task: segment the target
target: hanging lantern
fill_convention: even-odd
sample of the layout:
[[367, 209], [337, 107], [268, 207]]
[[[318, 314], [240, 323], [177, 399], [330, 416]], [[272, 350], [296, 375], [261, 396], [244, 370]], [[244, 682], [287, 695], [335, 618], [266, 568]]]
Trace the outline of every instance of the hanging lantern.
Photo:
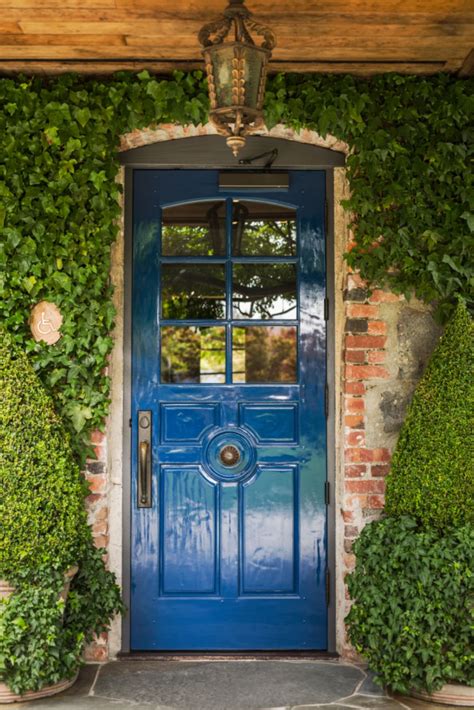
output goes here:
[[[235, 157], [245, 144], [245, 135], [254, 132], [263, 126], [263, 103], [268, 62], [275, 44], [275, 38], [270, 29], [255, 21], [250, 12], [244, 5], [244, 0], [229, 0], [229, 4], [221, 17], [203, 27], [198, 35], [199, 41], [203, 47], [209, 90], [211, 108], [209, 118], [220, 134], [227, 136], [227, 143]], [[261, 46], [256, 45], [250, 34], [251, 29], [262, 39]]]

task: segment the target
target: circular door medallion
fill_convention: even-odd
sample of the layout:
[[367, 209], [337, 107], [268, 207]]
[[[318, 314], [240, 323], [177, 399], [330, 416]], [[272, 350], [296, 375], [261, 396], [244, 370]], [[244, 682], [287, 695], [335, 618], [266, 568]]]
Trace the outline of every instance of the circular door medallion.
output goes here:
[[213, 431], [204, 446], [203, 461], [205, 467], [214, 479], [225, 481], [239, 481], [251, 475], [254, 470], [256, 458], [255, 443], [251, 437], [239, 430], [230, 429]]
[[231, 444], [223, 447], [220, 451], [219, 456], [221, 461], [224, 466], [228, 467], [232, 467], [236, 465], [240, 460], [241, 456], [239, 451], [237, 447]]

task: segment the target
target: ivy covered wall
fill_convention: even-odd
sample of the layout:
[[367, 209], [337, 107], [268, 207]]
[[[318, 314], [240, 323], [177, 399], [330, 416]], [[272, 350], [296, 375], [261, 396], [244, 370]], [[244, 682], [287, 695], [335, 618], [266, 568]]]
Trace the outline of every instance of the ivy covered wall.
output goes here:
[[[207, 121], [207, 91], [201, 72], [158, 79], [143, 72], [137, 76], [121, 74], [107, 80], [92, 80], [75, 76], [45, 79], [0, 79], [0, 319], [32, 356], [34, 363], [70, 429], [79, 455], [85, 455], [91, 430], [99, 428], [107, 411], [109, 384], [104, 372], [112, 345], [110, 334], [114, 319], [109, 278], [110, 247], [116, 235], [119, 214], [118, 149], [120, 134], [156, 123], [198, 123]], [[447, 316], [458, 296], [473, 304], [474, 196], [471, 166], [473, 154], [474, 81], [439, 75], [428, 78], [388, 75], [365, 80], [349, 76], [280, 75], [269, 80], [266, 103], [267, 126], [282, 122], [293, 128], [311, 128], [323, 136], [329, 133], [351, 145], [347, 166], [352, 196], [345, 206], [354, 216], [355, 245], [347, 258], [365, 279], [409, 296], [412, 292], [425, 301], [436, 301], [440, 318]], [[32, 341], [28, 325], [30, 307], [42, 299], [54, 301], [65, 315], [61, 340], [53, 347]]]

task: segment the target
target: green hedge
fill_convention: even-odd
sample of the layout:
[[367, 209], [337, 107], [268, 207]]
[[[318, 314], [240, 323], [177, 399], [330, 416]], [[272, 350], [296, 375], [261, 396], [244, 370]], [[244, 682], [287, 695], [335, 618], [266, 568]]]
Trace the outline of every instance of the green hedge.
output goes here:
[[412, 515], [424, 525], [444, 528], [474, 522], [474, 324], [464, 305], [460, 304], [433, 354], [422, 379], [418, 384], [400, 433], [387, 482], [386, 511], [391, 516]]
[[[110, 335], [114, 314], [111, 302], [110, 271], [110, 247], [117, 233], [119, 187], [115, 181], [119, 170], [118, 147], [120, 134], [155, 123], [197, 123], [207, 121], [207, 91], [201, 72], [158, 79], [143, 72], [137, 76], [121, 74], [107, 80], [91, 80], [79, 77], [0, 79], [0, 319], [32, 356], [37, 370], [71, 432], [75, 449], [83, 457], [91, 430], [101, 426], [108, 407], [109, 384], [104, 371], [112, 344]], [[279, 75], [269, 80], [266, 102], [267, 125], [281, 121], [296, 129], [308, 127], [325, 136], [328, 132], [348, 143], [351, 153], [347, 161], [351, 198], [344, 204], [355, 216], [355, 247], [346, 258], [366, 278], [407, 294], [414, 292], [426, 301], [437, 300], [441, 316], [450, 313], [457, 294], [472, 302], [473, 175], [470, 167], [473, 151], [474, 82], [440, 74], [430, 78], [388, 75], [367, 80], [335, 75]], [[33, 342], [27, 325], [30, 307], [41, 299], [54, 300], [64, 313], [63, 338], [53, 347]]]
[[69, 444], [69, 437], [55, 412], [50, 398], [39, 381], [26, 356], [7, 333], [0, 329], [0, 576], [16, 582], [25, 569], [48, 566], [63, 570], [76, 563], [86, 540], [88, 531], [84, 501], [88, 491]]
[[354, 646], [367, 660], [379, 683], [404, 693], [414, 689], [437, 690], [446, 682], [474, 683], [474, 529], [468, 525], [445, 532], [419, 529], [417, 521], [408, 517], [386, 519], [368, 524], [354, 546], [357, 561], [356, 570], [348, 578], [349, 590], [354, 603], [347, 618], [349, 637]]
[[[26, 356], [7, 333], [0, 328], [0, 575], [15, 585], [16, 591], [8, 600], [0, 603], [0, 679], [16, 692], [39, 688], [75, 674], [84, 644], [95, 633], [101, 633], [115, 612], [122, 610], [119, 591], [113, 574], [105, 570], [101, 550], [95, 549], [84, 506], [88, 489], [80, 473], [69, 442], [69, 437]], [[75, 563], [80, 567], [65, 608], [59, 594], [64, 582], [64, 572]]]

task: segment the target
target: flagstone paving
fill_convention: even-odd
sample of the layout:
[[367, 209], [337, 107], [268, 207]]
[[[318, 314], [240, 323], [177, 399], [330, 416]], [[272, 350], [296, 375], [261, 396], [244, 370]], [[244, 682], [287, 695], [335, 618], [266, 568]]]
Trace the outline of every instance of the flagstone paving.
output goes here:
[[[358, 666], [334, 660], [183, 660], [139, 660], [125, 659], [99, 666], [90, 664], [82, 669], [78, 680], [73, 687], [58, 696], [33, 702], [24, 703], [19, 707], [38, 710], [222, 710], [334, 710], [434, 710], [443, 706], [402, 698], [392, 698], [372, 682], [371, 678]], [[15, 707], [0, 704], [0, 708]]]

